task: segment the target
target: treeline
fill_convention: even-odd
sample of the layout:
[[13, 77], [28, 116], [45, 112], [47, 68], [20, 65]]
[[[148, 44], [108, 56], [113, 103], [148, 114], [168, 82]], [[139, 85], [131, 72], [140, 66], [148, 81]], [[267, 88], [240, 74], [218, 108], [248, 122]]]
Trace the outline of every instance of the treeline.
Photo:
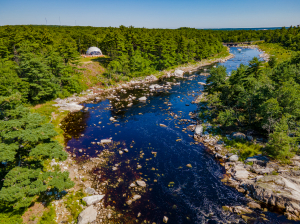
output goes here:
[[288, 161], [298, 150], [300, 131], [299, 133], [300, 115], [300, 53], [289, 60], [279, 64], [273, 61], [269, 62], [269, 66], [262, 66], [262, 62], [255, 58], [250, 62], [249, 66], [241, 65], [237, 70], [233, 71], [230, 77], [227, 76], [225, 67], [219, 66], [211, 70], [211, 76], [206, 80], [210, 84], [205, 87], [205, 90], [208, 94], [208, 103], [211, 107], [209, 114], [217, 123], [221, 124], [225, 127], [233, 126], [246, 132], [251, 130], [258, 134], [264, 135], [268, 137], [268, 142], [266, 150], [269, 156], [284, 161]]
[[107, 66], [110, 72], [128, 76], [141, 76], [176, 65], [203, 59], [219, 53], [223, 48], [221, 42], [214, 36], [212, 31], [205, 31], [193, 29], [180, 29], [176, 30], [166, 29], [152, 29], [128, 27], [122, 26], [118, 28], [72, 27], [24, 26], [2, 26], [0, 29], [0, 70], [1, 75], [0, 86], [0, 95], [8, 96], [16, 92], [21, 93], [24, 101], [31, 103], [37, 103], [52, 99], [57, 96], [62, 97], [82, 91], [85, 87], [80, 81], [80, 72], [75, 68], [81, 53], [83, 55], [90, 46], [97, 46], [102, 50], [104, 54], [109, 56], [110, 60]]
[[300, 49], [300, 27], [292, 27], [286, 28], [284, 27], [280, 29], [268, 30], [240, 30], [216, 31], [215, 35], [218, 36], [219, 40], [223, 42], [238, 42], [255, 41], [259, 41], [263, 40], [268, 43], [279, 43], [283, 46], [291, 50], [299, 51]]

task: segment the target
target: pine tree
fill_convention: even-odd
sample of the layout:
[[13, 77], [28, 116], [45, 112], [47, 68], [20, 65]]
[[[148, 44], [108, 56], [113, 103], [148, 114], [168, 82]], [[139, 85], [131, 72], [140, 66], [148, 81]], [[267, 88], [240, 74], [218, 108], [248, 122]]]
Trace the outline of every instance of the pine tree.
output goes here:
[[3, 205], [17, 209], [29, 207], [31, 202], [47, 190], [50, 191], [60, 191], [70, 188], [75, 184], [68, 178], [68, 172], [44, 172], [44, 161], [50, 159], [65, 160], [67, 157], [67, 153], [63, 151], [62, 147], [57, 141], [50, 140], [58, 134], [54, 131], [52, 123], [44, 123], [44, 118], [38, 114], [31, 114], [28, 109], [18, 105], [15, 109], [5, 111], [4, 119], [0, 121], [0, 161], [3, 167], [1, 171], [1, 176], [4, 177], [0, 194], [0, 201]]

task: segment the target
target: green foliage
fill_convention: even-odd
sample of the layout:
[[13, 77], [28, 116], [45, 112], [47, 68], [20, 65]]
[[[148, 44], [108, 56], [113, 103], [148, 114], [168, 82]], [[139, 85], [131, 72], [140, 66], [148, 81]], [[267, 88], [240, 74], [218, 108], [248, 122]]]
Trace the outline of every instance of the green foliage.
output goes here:
[[279, 159], [282, 161], [289, 161], [290, 158], [294, 156], [294, 152], [296, 148], [296, 139], [290, 136], [290, 130], [288, 122], [288, 118], [284, 116], [275, 126], [275, 131], [271, 134], [270, 135], [270, 140], [268, 144], [266, 149], [270, 156], [274, 158]]
[[7, 213], [1, 212], [0, 215], [0, 223], [3, 224], [11, 224], [9, 223], [16, 224], [23, 224], [23, 220], [21, 216], [22, 215], [18, 215], [11, 213]]
[[[267, 153], [274, 158], [283, 161], [287, 161], [297, 152], [296, 147], [296, 143], [298, 140], [298, 130], [300, 119], [300, 80], [299, 76], [300, 68], [300, 56], [296, 53], [293, 57], [286, 61], [279, 63], [274, 63], [272, 68], [262, 66], [262, 63], [256, 58], [250, 61], [249, 66], [242, 65], [227, 79], [225, 79], [226, 73], [222, 67], [212, 70], [212, 76], [207, 80], [210, 82], [205, 89], [207, 96], [208, 105], [210, 106], [210, 116], [217, 122], [225, 126], [239, 126], [239, 129], [251, 129], [263, 135], [269, 136], [269, 143], [267, 149]], [[251, 156], [257, 150], [244, 150], [241, 155]]]
[[54, 207], [51, 205], [47, 207], [47, 209], [40, 218], [37, 224], [57, 224], [56, 220], [55, 222], [56, 213]]
[[[262, 146], [261, 146], [257, 144], [251, 143], [244, 140], [238, 139], [240, 140], [228, 140], [226, 137], [224, 141], [225, 143], [227, 148], [232, 150], [230, 151], [236, 153], [237, 153], [242, 161], [243, 161], [249, 157], [251, 157], [262, 153]], [[231, 149], [232, 148], [234, 149]]]
[[210, 75], [207, 79], [207, 83], [211, 83], [209, 85], [205, 86], [205, 90], [210, 94], [214, 93], [215, 92], [219, 92], [225, 83], [227, 75], [226, 70], [227, 69], [223, 66], [217, 66], [216, 68], [212, 68], [210, 72]]
[[34, 200], [44, 192], [48, 190], [56, 190], [61, 191], [73, 187], [74, 183], [69, 178], [68, 172], [43, 172], [43, 164], [45, 160], [54, 158], [60, 160], [66, 160], [67, 154], [59, 143], [50, 139], [58, 134], [54, 131], [52, 123], [44, 123], [45, 118], [37, 114], [30, 113], [29, 109], [19, 106], [13, 109], [5, 111], [5, 118], [0, 121], [0, 161], [2, 164], [1, 175], [5, 181], [1, 182], [0, 203], [5, 206], [17, 210], [29, 207]]
[[71, 213], [72, 217], [69, 217], [69, 221], [71, 222], [73, 220], [77, 221], [78, 216], [81, 212], [83, 209], [81, 205], [86, 205], [82, 198], [86, 196], [86, 193], [83, 192], [81, 188], [80, 190], [77, 191], [72, 193], [71, 191], [66, 197], [65, 205], [66, 205], [67, 210]]

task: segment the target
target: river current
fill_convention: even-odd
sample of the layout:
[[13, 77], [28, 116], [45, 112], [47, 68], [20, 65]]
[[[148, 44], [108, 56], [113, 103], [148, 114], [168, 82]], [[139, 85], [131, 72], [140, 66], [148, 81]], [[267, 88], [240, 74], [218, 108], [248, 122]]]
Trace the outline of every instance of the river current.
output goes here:
[[[68, 119], [73, 121], [66, 125], [66, 131], [69, 136], [68, 144], [70, 152], [81, 155], [78, 149], [84, 149], [85, 156], [94, 157], [103, 150], [102, 146], [92, 143], [104, 139], [111, 139], [115, 142], [121, 142], [107, 167], [102, 169], [102, 178], [122, 180], [118, 187], [108, 187], [106, 193], [105, 206], [113, 206], [125, 215], [118, 218], [116, 223], [163, 223], [163, 216], [168, 217], [168, 223], [175, 224], [184, 223], [245, 223], [245, 221], [235, 214], [224, 211], [221, 206], [247, 205], [248, 200], [244, 195], [233, 188], [224, 185], [221, 181], [225, 173], [224, 169], [205, 149], [203, 145], [195, 142], [192, 137], [193, 133], [186, 128], [190, 125], [196, 123], [196, 119], [191, 119], [189, 112], [199, 112], [197, 105], [190, 103], [201, 94], [203, 87], [199, 82], [205, 82], [207, 77], [199, 74], [209, 71], [212, 65], [192, 73], [185, 74], [185, 78], [172, 78], [156, 82], [161, 85], [167, 82], [176, 83], [173, 87], [149, 94], [149, 88], [143, 86], [124, 92], [118, 91], [114, 94], [119, 96], [121, 102], [107, 99], [97, 103], [84, 103], [85, 109], [80, 112], [75, 113]], [[254, 56], [259, 57], [260, 52], [256, 49], [243, 49], [239, 51], [234, 47], [229, 50], [235, 57], [221, 64], [226, 67], [229, 74], [241, 64], [247, 64]], [[129, 193], [129, 185], [138, 179], [145, 181], [147, 186], [140, 199], [135, 201], [130, 205], [126, 204], [127, 199], [121, 196]], [[257, 218], [256, 223], [291, 223], [283, 216], [270, 212], [263, 212], [266, 219]], [[116, 108], [120, 104], [128, 105], [124, 100], [131, 96], [136, 97], [131, 107]], [[142, 96], [147, 96], [146, 102], [140, 102], [136, 99]], [[119, 154], [119, 149], [128, 149], [127, 153]], [[110, 122], [111, 116], [115, 118], [116, 122]], [[258, 210], [256, 216], [261, 217]], [[112, 169], [117, 166], [117, 170]]]

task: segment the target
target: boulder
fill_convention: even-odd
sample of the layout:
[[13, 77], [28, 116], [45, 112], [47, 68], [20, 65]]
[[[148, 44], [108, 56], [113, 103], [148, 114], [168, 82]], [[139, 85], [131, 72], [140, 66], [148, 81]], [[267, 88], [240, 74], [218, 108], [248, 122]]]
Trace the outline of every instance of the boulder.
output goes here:
[[164, 216], [163, 218], [163, 222], [166, 223], [168, 222], [168, 217]]
[[92, 222], [96, 220], [97, 214], [97, 210], [93, 207], [95, 206], [90, 206], [88, 207], [79, 214], [78, 219], [78, 224], [87, 224]]
[[93, 195], [95, 196], [91, 196], [85, 197], [81, 200], [85, 201], [88, 206], [92, 205], [99, 202], [99, 201], [103, 199], [105, 195]]
[[232, 133], [230, 137], [233, 139], [246, 139], [246, 135], [240, 132], [235, 132], [233, 133]]
[[183, 78], [184, 71], [177, 69], [179, 70], [175, 70], [174, 75], [174, 76], [178, 77]]
[[84, 107], [75, 102], [71, 102], [73, 103], [64, 103], [54, 104], [53, 106], [61, 107], [59, 109], [63, 111], [67, 111], [65, 110], [72, 112], [76, 112], [82, 110]]
[[233, 155], [229, 157], [229, 161], [232, 162], [234, 162], [238, 161], [239, 158], [238, 155]]
[[269, 162], [269, 159], [267, 157], [260, 155], [256, 155], [258, 156], [248, 157], [245, 161], [245, 163], [252, 162], [259, 165], [264, 166]]
[[146, 187], [146, 182], [144, 181], [139, 180], [135, 182], [137, 183], [137, 185], [142, 187]]
[[194, 131], [195, 134], [201, 136], [203, 132], [203, 126], [201, 125], [197, 125]]
[[110, 139], [102, 139], [101, 142], [101, 144], [107, 144], [112, 142], [112, 140]]
[[140, 97], [138, 100], [141, 102], [145, 102], [147, 99], [145, 96], [144, 97]]

